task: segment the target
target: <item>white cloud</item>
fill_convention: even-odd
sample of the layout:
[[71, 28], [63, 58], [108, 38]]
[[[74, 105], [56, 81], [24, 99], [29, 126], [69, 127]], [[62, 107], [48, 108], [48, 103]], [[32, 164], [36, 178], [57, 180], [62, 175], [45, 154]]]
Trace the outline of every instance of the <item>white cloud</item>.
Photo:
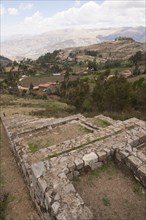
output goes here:
[[[110, 1], [106, 0], [101, 4], [99, 4], [93, 1], [90, 1], [86, 3], [79, 7], [74, 7], [69, 9], [65, 11], [60, 12], [51, 17], [43, 17], [40, 13], [36, 12], [33, 16], [30, 17], [25, 19], [25, 24], [31, 21], [32, 24], [41, 23], [42, 27], [44, 26], [44, 31], [46, 31], [46, 28], [57, 28], [70, 28], [70, 27], [74, 28], [87, 27], [85, 28], [92, 27], [97, 27], [95, 28], [102, 27], [115, 27], [130, 26], [145, 25], [145, 12], [144, 1], [138, 1], [133, 3], [132, 4], [130, 0], [124, 1]], [[139, 19], [136, 18], [138, 17]]]
[[19, 9], [24, 10], [30, 10], [33, 6], [33, 4], [29, 3], [22, 3], [19, 5]]
[[0, 4], [0, 15], [2, 15], [6, 13], [6, 9], [4, 8], [2, 4]]
[[81, 3], [80, 0], [75, 0], [75, 6], [78, 7], [79, 7]]
[[37, 34], [51, 30], [59, 29], [72, 28], [99, 28], [116, 27], [133, 26], [131, 27], [138, 26], [145, 26], [145, 1], [138, 1], [140, 0], [134, 1], [129, 0], [123, 1], [124, 0], [119, 1], [113, 0], [114, 1], [105, 0], [102, 4], [97, 2], [91, 1], [85, 3], [80, 6], [71, 8], [67, 10], [57, 13], [51, 17], [44, 17], [42, 13], [37, 10], [32, 16], [24, 18], [24, 21], [12, 27], [7, 27], [7, 31], [3, 30], [6, 35], [9, 31], [13, 34]]
[[18, 15], [18, 9], [14, 8], [8, 8], [7, 10], [10, 15]]

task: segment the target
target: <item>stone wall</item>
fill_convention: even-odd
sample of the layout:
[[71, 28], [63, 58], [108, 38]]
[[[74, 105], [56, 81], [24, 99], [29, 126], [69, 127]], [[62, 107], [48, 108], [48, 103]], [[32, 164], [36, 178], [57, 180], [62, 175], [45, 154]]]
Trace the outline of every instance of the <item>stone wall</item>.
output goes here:
[[[146, 188], [146, 157], [145, 153], [146, 145], [146, 129], [145, 122], [139, 120], [135, 118], [130, 119], [123, 122], [114, 120], [107, 118], [111, 125], [105, 128], [98, 128], [87, 121], [86, 118], [81, 115], [74, 115], [74, 116], [58, 119], [42, 119], [25, 116], [21, 116], [8, 118], [3, 117], [2, 121], [10, 141], [12, 150], [28, 187], [31, 196], [38, 210], [40, 215], [43, 220], [69, 220], [67, 219], [76, 220], [89, 220], [93, 218], [92, 212], [86, 207], [84, 202], [73, 186], [71, 180], [75, 177], [82, 174], [87, 171], [97, 169], [109, 160], [114, 159], [128, 167], [131, 171], [136, 179], [142, 183]], [[21, 143], [27, 133], [31, 133], [33, 136], [33, 132], [61, 125], [77, 119], [81, 124], [85, 125], [90, 129], [92, 129], [92, 133], [84, 135], [78, 137], [50, 147], [38, 150], [36, 153], [30, 153], [29, 148]], [[106, 120], [105, 116], [100, 115], [99, 118]]]

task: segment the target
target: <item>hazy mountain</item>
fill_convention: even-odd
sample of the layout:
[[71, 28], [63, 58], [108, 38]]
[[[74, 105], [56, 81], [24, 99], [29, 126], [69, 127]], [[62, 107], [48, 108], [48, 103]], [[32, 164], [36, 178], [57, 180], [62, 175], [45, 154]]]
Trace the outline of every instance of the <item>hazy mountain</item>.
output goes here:
[[107, 36], [100, 35], [96, 35], [98, 36], [96, 37], [98, 41], [109, 41], [113, 40], [118, 37], [120, 36], [123, 37], [132, 37], [135, 41], [140, 42], [145, 42], [146, 40], [146, 27], [142, 27], [132, 28], [128, 27], [130, 28], [123, 27], [125, 28], [121, 28], [121, 29], [116, 31], [115, 33], [107, 35]]
[[7, 64], [13, 62], [11, 60], [6, 57], [0, 55], [0, 64], [4, 66], [7, 65]]
[[69, 29], [52, 31], [38, 35], [34, 36], [13, 36], [12, 40], [7, 40], [1, 43], [1, 55], [5, 56], [13, 60], [16, 59], [21, 59], [25, 57], [35, 59], [39, 57], [39, 56], [48, 52], [51, 52], [57, 49], [69, 48], [70, 47], [85, 46], [108, 40], [112, 40], [116, 37], [123, 36], [131, 37], [135, 39], [136, 40], [141, 42], [145, 40], [145, 27], [137, 27], [133, 28], [129, 27], [124, 27], [126, 28], [118, 28], [96, 29], [77, 29], [79, 30]]

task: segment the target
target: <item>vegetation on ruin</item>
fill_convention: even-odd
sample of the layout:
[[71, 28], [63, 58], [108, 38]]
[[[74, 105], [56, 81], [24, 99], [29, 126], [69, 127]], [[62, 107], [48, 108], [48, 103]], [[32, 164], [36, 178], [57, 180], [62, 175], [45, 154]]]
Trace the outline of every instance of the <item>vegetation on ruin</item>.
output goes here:
[[98, 127], [102, 127], [103, 128], [108, 126], [111, 125], [110, 123], [104, 120], [102, 120], [98, 118], [91, 118], [93, 119], [89, 119], [89, 123], [90, 122], [97, 126]]
[[35, 143], [29, 143], [28, 146], [31, 153], [34, 153], [39, 150], [39, 146]]

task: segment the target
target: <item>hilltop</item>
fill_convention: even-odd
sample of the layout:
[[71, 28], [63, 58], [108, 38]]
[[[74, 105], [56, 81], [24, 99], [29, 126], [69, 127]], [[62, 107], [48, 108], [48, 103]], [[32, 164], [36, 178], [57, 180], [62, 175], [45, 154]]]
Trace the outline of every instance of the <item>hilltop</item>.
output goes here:
[[115, 40], [117, 41], [112, 41], [104, 42], [87, 46], [81, 47], [71, 48], [63, 49], [62, 52], [62, 56], [61, 54], [62, 59], [67, 59], [70, 55], [72, 53], [77, 53], [78, 58], [82, 59], [83, 58], [89, 58], [90, 54], [88, 56], [87, 51], [97, 51], [97, 55], [98, 53], [99, 57], [106, 58], [110, 56], [112, 60], [113, 59], [121, 59], [126, 60], [128, 59], [138, 51], [146, 52], [146, 43], [137, 42], [133, 40]]

